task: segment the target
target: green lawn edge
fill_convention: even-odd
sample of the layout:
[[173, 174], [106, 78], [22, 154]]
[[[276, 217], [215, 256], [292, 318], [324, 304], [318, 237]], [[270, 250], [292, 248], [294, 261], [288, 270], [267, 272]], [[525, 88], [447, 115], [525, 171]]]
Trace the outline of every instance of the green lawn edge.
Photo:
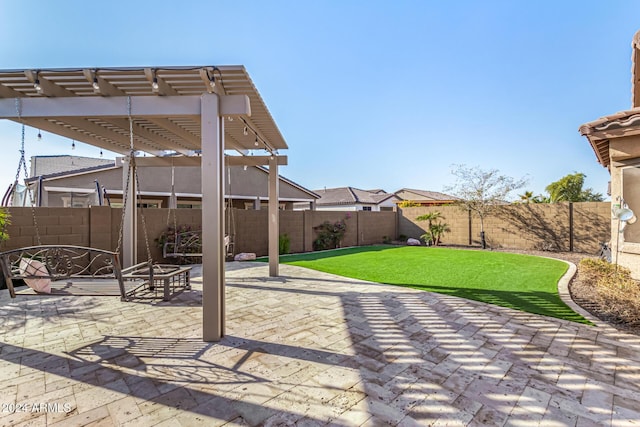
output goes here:
[[[280, 256], [280, 263], [289, 264], [360, 280], [405, 287], [454, 296], [589, 325], [593, 324], [566, 305], [558, 294], [558, 282], [568, 269], [568, 264], [559, 260], [536, 256], [494, 251], [485, 251], [453, 248], [374, 245]], [[257, 262], [268, 262], [268, 257], [260, 257]]]

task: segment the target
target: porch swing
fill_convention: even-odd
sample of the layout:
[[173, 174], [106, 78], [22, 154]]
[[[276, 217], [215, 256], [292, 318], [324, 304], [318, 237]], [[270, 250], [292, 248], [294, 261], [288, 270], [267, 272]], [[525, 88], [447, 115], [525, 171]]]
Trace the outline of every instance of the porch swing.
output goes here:
[[[173, 230], [173, 240], [167, 240], [163, 245], [162, 254], [163, 258], [190, 258], [188, 257], [202, 258], [202, 230], [197, 230], [179, 231], [178, 228], [176, 215], [177, 207], [177, 196], [175, 192], [175, 168], [172, 163], [171, 170], [171, 191], [168, 204], [167, 225], [168, 230], [171, 226]], [[228, 204], [225, 210], [227, 217], [227, 222], [230, 232], [225, 234], [224, 239], [224, 247], [226, 257], [233, 256], [233, 239], [235, 236], [235, 223], [233, 213], [232, 200], [230, 195]], [[227, 165], [228, 181], [230, 183], [230, 169]], [[169, 224], [172, 217], [173, 223]]]
[[[128, 301], [134, 298], [162, 298], [167, 301], [172, 295], [190, 287], [189, 278], [189, 268], [153, 264], [150, 249], [144, 216], [141, 209], [141, 220], [147, 253], [147, 261], [122, 269], [120, 265], [120, 253], [122, 248], [127, 202], [132, 176], [138, 188], [136, 202], [140, 199], [139, 177], [136, 170], [133, 127], [133, 119], [131, 115], [131, 98], [128, 99], [129, 133], [130, 140], [129, 165], [123, 196], [123, 207], [116, 251], [72, 245], [42, 245], [33, 202], [31, 206], [37, 245], [10, 250], [0, 253], [0, 263], [10, 295], [14, 299], [16, 295], [109, 296], [119, 295], [122, 301]], [[13, 280], [22, 280], [29, 288], [16, 291]], [[24, 124], [22, 124], [22, 154], [19, 169], [24, 163]], [[21, 116], [21, 102], [16, 98], [16, 107], [19, 119]]]

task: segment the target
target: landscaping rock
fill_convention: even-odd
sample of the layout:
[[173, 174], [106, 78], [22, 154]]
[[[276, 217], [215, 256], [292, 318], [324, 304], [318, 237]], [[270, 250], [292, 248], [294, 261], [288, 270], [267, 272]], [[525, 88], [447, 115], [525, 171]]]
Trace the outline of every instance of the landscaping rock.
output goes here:
[[255, 260], [256, 258], [256, 254], [254, 253], [238, 253], [240, 254], [236, 254], [234, 258], [235, 261], [248, 261]]
[[414, 246], [420, 246], [421, 244], [421, 242], [417, 239], [413, 238], [409, 238], [407, 241], [407, 245]]

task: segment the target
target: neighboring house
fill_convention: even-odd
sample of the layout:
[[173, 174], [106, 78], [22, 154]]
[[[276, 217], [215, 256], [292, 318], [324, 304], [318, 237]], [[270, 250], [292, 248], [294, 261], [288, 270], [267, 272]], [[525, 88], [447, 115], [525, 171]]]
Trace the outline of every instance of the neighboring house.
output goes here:
[[423, 206], [436, 206], [452, 204], [458, 200], [455, 196], [448, 195], [440, 192], [421, 190], [404, 188], [393, 193], [402, 201], [410, 201]]
[[[613, 114], [585, 124], [580, 127], [580, 133], [587, 138], [596, 155], [598, 162], [608, 169], [611, 175], [610, 189], [612, 204], [611, 242], [612, 260], [631, 269], [634, 278], [640, 278], [640, 221], [636, 221], [634, 217], [627, 221], [628, 216], [618, 209], [627, 206], [640, 216], [640, 30], [633, 36], [632, 47], [632, 102], [631, 109]], [[623, 221], [616, 217], [616, 213], [623, 217]]]
[[394, 211], [396, 206], [396, 202], [400, 200], [393, 194], [389, 194], [380, 189], [372, 190], [363, 190], [351, 187], [340, 187], [313, 191], [316, 194], [321, 197], [316, 201], [316, 210], [351, 211]]
[[85, 169], [100, 166], [113, 166], [115, 160], [107, 159], [86, 157], [67, 155], [51, 155], [47, 156], [35, 156], [31, 157], [30, 170], [30, 177], [44, 176], [63, 172], [76, 171], [80, 169]]
[[[69, 170], [67, 162], [61, 162], [59, 158], [63, 156], [32, 157], [32, 164], [38, 164], [41, 170], [49, 170], [49, 174], [29, 177], [28, 182], [39, 196], [41, 206], [60, 207], [86, 207], [100, 204], [99, 189], [103, 204], [117, 207], [122, 205], [123, 183], [125, 179], [121, 159], [113, 160], [97, 165]], [[172, 180], [178, 208], [201, 208], [201, 168], [192, 166], [168, 166], [142, 167], [138, 166], [137, 173], [140, 186], [141, 204], [145, 207], [166, 208], [169, 204], [169, 199], [172, 193]], [[255, 209], [266, 208], [268, 201], [268, 169], [261, 167], [250, 167], [235, 166], [227, 168], [225, 198], [235, 207], [241, 209]], [[294, 203], [304, 203], [311, 206], [319, 196], [292, 181], [280, 176], [279, 200], [281, 209], [292, 210]], [[62, 171], [56, 171], [53, 163], [62, 165]], [[87, 161], [78, 162], [77, 157], [74, 162], [83, 166], [91, 162]]]

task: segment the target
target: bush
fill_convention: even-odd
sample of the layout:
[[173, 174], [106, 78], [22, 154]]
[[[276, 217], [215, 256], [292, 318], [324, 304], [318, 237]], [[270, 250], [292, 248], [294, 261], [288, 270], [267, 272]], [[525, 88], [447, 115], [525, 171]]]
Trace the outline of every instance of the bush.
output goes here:
[[[164, 248], [165, 242], [174, 243], [177, 235], [193, 231], [191, 225], [179, 225], [176, 230], [171, 226], [167, 227], [163, 233], [159, 237], [154, 239], [156, 246], [160, 249]], [[197, 241], [193, 241], [192, 245], [179, 248], [174, 248], [181, 252], [183, 251], [189, 253], [198, 253], [202, 252], [202, 243], [199, 236]], [[178, 257], [172, 257], [168, 259], [171, 263], [180, 264], [191, 264], [194, 260], [198, 261], [201, 259], [187, 256], [180, 256]], [[172, 245], [169, 247], [173, 250], [174, 246]]]
[[313, 243], [313, 247], [314, 251], [332, 249], [340, 247], [340, 243], [346, 232], [346, 224], [345, 220], [349, 218], [348, 215], [345, 219], [337, 221], [334, 223], [327, 221], [318, 226], [314, 227], [314, 231], [318, 234]]
[[281, 255], [290, 253], [290, 237], [286, 233], [279, 236], [279, 254]]
[[631, 325], [640, 325], [640, 286], [637, 281], [632, 279], [629, 269], [608, 262], [600, 259], [583, 259], [579, 264], [581, 276], [587, 285], [595, 289], [596, 299], [603, 312], [615, 320]]
[[403, 208], [415, 207], [419, 207], [422, 205], [419, 203], [414, 201], [408, 200], [404, 200], [399, 203], [398, 202], [398, 207]]

